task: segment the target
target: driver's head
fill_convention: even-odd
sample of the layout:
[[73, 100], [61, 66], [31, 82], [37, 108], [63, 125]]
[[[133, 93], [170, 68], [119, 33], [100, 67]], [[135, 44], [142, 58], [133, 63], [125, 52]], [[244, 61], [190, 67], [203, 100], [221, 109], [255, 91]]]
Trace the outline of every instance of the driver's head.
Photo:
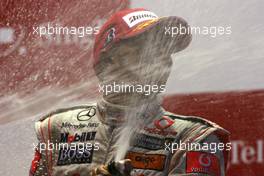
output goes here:
[[108, 85], [112, 84], [129, 85], [137, 86], [138, 85], [154, 88], [150, 93], [150, 95], [146, 95], [146, 92], [138, 91], [114, 92], [108, 96], [134, 95], [132, 97], [147, 98], [155, 95], [164, 88], [170, 72], [172, 64], [171, 54], [180, 51], [187, 47], [191, 40], [191, 34], [184, 34], [172, 36], [168, 29], [172, 29], [172, 27], [188, 27], [187, 23], [182, 19], [178, 17], [167, 17], [159, 18], [153, 13], [144, 9], [128, 9], [116, 13], [104, 24], [96, 38], [94, 49], [94, 66], [96, 74], [101, 84]]

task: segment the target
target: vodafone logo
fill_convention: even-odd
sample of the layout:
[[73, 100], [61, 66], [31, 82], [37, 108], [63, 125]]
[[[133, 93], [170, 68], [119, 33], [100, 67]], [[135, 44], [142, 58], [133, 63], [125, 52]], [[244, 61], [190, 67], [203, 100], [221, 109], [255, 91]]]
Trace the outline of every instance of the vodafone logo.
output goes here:
[[134, 12], [127, 14], [129, 15], [124, 16], [123, 19], [127, 24], [130, 28], [131, 28], [136, 25], [142, 22], [158, 18], [158, 17], [155, 13], [148, 11], [136, 11], [138, 12]]
[[210, 167], [212, 162], [210, 156], [209, 156], [206, 154], [201, 154], [199, 158], [199, 163], [204, 167]]
[[170, 129], [167, 128], [171, 127], [174, 123], [174, 121], [169, 118], [165, 116], [164, 115], [161, 119], [157, 120], [154, 121], [154, 127], [144, 127], [144, 130], [148, 131], [149, 133], [165, 136], [171, 135], [173, 136], [177, 135], [177, 132], [174, 128]]
[[165, 116], [164, 116], [160, 119], [155, 121], [154, 123], [157, 128], [161, 130], [162, 130], [169, 128], [172, 124], [173, 126], [174, 121]]

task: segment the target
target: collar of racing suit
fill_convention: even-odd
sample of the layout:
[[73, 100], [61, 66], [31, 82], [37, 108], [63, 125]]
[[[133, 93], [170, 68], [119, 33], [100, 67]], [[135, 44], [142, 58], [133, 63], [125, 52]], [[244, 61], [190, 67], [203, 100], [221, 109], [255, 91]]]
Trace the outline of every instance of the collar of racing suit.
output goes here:
[[110, 103], [103, 99], [98, 102], [97, 105], [98, 110], [100, 114], [100, 120], [104, 123], [109, 125], [118, 126], [123, 124], [124, 123], [129, 121], [129, 119], [134, 119], [134, 120], [138, 119], [138, 120], [142, 119], [143, 121], [147, 123], [152, 120], [156, 117], [163, 115], [165, 110], [164, 110], [161, 105], [161, 100], [163, 100], [159, 97], [154, 98], [156, 99], [146, 101], [140, 103], [135, 106], [126, 106], [114, 104]]

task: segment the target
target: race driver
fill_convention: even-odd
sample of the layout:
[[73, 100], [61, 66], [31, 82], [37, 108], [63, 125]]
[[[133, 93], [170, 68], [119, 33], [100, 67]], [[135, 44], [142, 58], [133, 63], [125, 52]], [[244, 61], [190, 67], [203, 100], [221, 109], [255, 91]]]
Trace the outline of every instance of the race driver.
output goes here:
[[[198, 117], [176, 115], [165, 111], [161, 106], [161, 99], [159, 95], [163, 90], [171, 70], [172, 62], [171, 55], [184, 49], [188, 46], [191, 40], [191, 33], [182, 33], [172, 34], [173, 30], [183, 27], [187, 28], [188, 24], [181, 18], [173, 16], [160, 18], [152, 12], [139, 7], [138, 9], [128, 9], [117, 12], [103, 25], [96, 37], [94, 48], [94, 69], [99, 81], [102, 97], [95, 103], [57, 110], [41, 118], [35, 125], [36, 132], [39, 143], [30, 170], [30, 176], [63, 176], [116, 175], [149, 176], [185, 176], [189, 175], [224, 176], [227, 168], [229, 151], [229, 134], [226, 130], [211, 122]], [[134, 170], [126, 172], [126, 167], [119, 167], [114, 174], [109, 167], [113, 161], [121, 162], [125, 161], [132, 165]], [[108, 85], [128, 85], [117, 91], [105, 92]], [[204, 148], [200, 146], [217, 146], [221, 146], [217, 151], [209, 147]], [[186, 147], [186, 145], [196, 144], [196, 147]], [[179, 147], [183, 143], [185, 147]], [[137, 86], [136, 90], [132, 86]]]

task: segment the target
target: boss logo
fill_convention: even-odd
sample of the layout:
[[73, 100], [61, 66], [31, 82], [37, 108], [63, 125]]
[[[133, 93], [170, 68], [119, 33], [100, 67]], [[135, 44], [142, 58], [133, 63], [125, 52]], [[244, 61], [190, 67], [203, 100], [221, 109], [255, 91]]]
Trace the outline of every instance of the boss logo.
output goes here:
[[78, 148], [74, 149], [74, 150], [70, 148], [64, 148], [66, 149], [61, 149], [59, 153], [58, 162], [57, 160], [57, 165], [61, 166], [64, 165], [75, 164], [90, 163], [92, 162], [93, 150], [93, 148], [86, 148], [85, 150], [81, 150]]

